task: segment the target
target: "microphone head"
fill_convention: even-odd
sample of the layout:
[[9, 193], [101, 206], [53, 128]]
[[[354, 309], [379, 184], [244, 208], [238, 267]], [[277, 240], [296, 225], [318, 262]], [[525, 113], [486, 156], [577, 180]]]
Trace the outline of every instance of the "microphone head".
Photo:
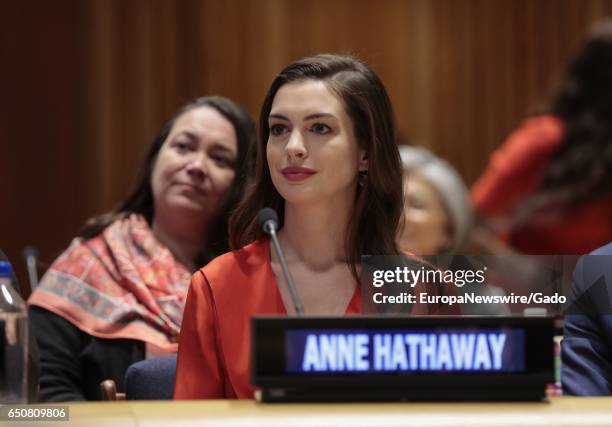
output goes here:
[[275, 210], [269, 207], [264, 207], [266, 208], [261, 209], [258, 215], [258, 220], [265, 233], [270, 234], [270, 227], [273, 227], [274, 229], [278, 228], [278, 216]]
[[32, 257], [37, 260], [39, 254], [37, 248], [33, 246], [28, 245], [23, 248], [22, 254], [25, 259]]

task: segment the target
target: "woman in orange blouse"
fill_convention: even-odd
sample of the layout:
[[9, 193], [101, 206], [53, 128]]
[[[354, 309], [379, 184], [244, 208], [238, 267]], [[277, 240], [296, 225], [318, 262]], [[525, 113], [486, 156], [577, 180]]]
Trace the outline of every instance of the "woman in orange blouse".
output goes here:
[[214, 260], [194, 275], [188, 297], [180, 336], [175, 398], [253, 398], [254, 389], [250, 382], [250, 319], [253, 315], [294, 313], [278, 260], [260, 229], [256, 217], [261, 207], [270, 206], [280, 214], [279, 237], [300, 298], [306, 313], [336, 315], [360, 312], [358, 284], [360, 256], [364, 254], [398, 255], [395, 237], [402, 208], [402, 177], [391, 104], [385, 89], [377, 75], [365, 64], [351, 57], [326, 54], [303, 59], [286, 67], [274, 80], [263, 104], [260, 116], [258, 150], [253, 181], [250, 190], [230, 220], [230, 236], [233, 248], [239, 248]]

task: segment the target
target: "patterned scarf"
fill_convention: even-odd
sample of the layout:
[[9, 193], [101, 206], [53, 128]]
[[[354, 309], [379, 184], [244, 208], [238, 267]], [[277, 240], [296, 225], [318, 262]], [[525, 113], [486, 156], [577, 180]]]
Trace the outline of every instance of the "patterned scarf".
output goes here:
[[140, 340], [153, 345], [164, 351], [176, 351], [184, 305], [191, 276], [190, 272], [174, 258], [168, 249], [156, 240], [146, 220], [139, 215], [134, 214], [116, 221], [104, 229], [99, 236], [85, 241], [80, 238], [74, 239], [68, 249], [53, 263], [28, 301], [30, 305], [40, 306], [66, 319], [88, 334], [102, 338], [123, 338]]

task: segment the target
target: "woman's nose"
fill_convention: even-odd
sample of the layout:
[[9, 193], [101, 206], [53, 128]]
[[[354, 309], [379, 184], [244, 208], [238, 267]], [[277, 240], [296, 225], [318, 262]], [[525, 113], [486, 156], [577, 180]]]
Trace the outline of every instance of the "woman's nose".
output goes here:
[[301, 132], [294, 130], [291, 134], [285, 148], [287, 154], [290, 159], [298, 159], [302, 160], [306, 158], [308, 153]]
[[197, 153], [190, 159], [186, 167], [187, 169], [187, 173], [192, 176], [199, 178], [203, 178], [207, 175], [208, 171], [208, 167], [206, 157], [204, 154]]

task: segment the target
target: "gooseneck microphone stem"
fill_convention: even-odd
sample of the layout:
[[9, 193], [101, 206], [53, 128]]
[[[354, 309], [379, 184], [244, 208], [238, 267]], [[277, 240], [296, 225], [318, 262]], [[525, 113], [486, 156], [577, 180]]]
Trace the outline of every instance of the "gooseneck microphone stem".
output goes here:
[[304, 314], [303, 306], [302, 305], [294, 283], [288, 268], [285, 257], [279, 242], [276, 231], [278, 226], [278, 217], [275, 211], [270, 208], [263, 208], [259, 214], [259, 219], [265, 233], [270, 236], [276, 254], [280, 262], [283, 275], [285, 279], [296, 314], [300, 316]]
[[30, 246], [26, 246], [23, 251], [23, 255], [25, 259], [29, 278], [30, 282], [30, 288], [32, 292], [38, 285], [37, 260], [38, 256], [38, 252], [35, 247]]
[[269, 234], [271, 237], [275, 251], [279, 259], [285, 280], [286, 280], [293, 304], [297, 315], [303, 315], [303, 307], [301, 303], [291, 276], [282, 250], [276, 233], [275, 227], [269, 227], [270, 229]]

